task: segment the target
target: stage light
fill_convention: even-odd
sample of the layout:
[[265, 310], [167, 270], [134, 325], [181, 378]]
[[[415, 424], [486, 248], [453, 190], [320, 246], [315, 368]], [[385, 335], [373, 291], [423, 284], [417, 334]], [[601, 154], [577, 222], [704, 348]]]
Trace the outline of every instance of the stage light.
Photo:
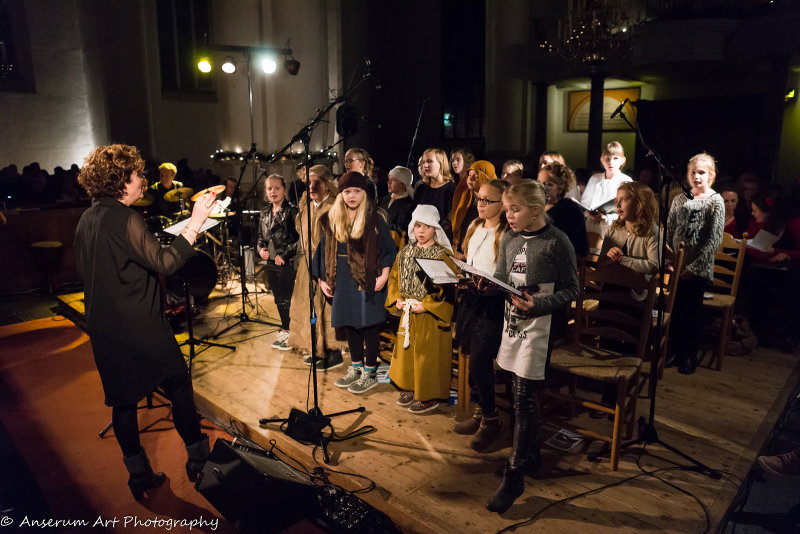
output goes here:
[[198, 62], [197, 66], [199, 70], [203, 73], [208, 73], [212, 70], [212, 66], [208, 58], [201, 58]]
[[297, 75], [300, 67], [300, 62], [295, 59], [291, 55], [286, 58], [284, 62], [284, 66], [287, 71], [290, 75]]
[[277, 68], [277, 63], [273, 57], [269, 56], [262, 56], [260, 60], [260, 65], [263, 72], [267, 74], [271, 74], [275, 72]]
[[227, 74], [232, 74], [236, 71], [236, 67], [233, 59], [231, 56], [227, 56], [224, 62], [221, 67], [222, 71]]

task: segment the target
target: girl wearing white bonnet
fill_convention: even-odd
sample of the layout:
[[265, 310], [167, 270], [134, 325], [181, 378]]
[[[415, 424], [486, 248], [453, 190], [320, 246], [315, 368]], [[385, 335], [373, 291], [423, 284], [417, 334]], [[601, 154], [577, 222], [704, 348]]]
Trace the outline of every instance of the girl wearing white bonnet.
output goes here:
[[408, 231], [410, 241], [398, 254], [389, 276], [386, 308], [392, 314], [402, 314], [401, 323], [394, 349], [389, 377], [402, 391], [397, 404], [416, 414], [426, 413], [437, 408], [440, 400], [449, 398], [452, 345], [450, 326], [453, 310], [452, 289], [432, 283], [416, 262], [417, 258], [449, 260], [447, 255], [452, 252], [450, 243], [439, 222], [439, 213], [435, 206], [419, 205], [414, 210]]

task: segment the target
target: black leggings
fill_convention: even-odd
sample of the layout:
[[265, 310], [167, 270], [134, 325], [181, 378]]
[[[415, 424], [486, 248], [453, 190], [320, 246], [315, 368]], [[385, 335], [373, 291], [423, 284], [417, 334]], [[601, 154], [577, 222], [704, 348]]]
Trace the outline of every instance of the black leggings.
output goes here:
[[292, 260], [291, 259], [279, 267], [273, 261], [269, 260], [265, 268], [270, 290], [272, 291], [277, 309], [279, 313], [281, 321], [281, 328], [288, 331], [290, 323], [290, 308], [296, 273]]
[[[188, 373], [181, 373], [165, 380], [161, 385], [167, 398], [172, 402], [172, 415], [175, 427], [180, 436], [187, 446], [202, 440], [201, 429], [194, 402], [192, 384]], [[141, 449], [139, 435], [137, 402], [133, 404], [112, 406], [112, 423], [115, 435], [124, 456], [129, 457], [138, 454]]]
[[473, 330], [471, 338], [469, 360], [469, 376], [478, 394], [478, 401], [483, 415], [493, 417], [496, 413], [494, 364], [502, 339], [503, 323], [502, 318], [497, 319], [489, 316], [476, 316], [472, 324]]
[[697, 276], [687, 279], [682, 279], [678, 282], [676, 298], [674, 303], [670, 333], [672, 349], [676, 355], [678, 363], [687, 361], [696, 355], [699, 348], [700, 336], [700, 322], [703, 312], [703, 294], [709, 283], [707, 279]]
[[346, 334], [352, 362], [355, 364], [363, 362], [366, 367], [372, 368], [377, 366], [377, 361], [379, 350], [379, 334], [378, 325], [373, 325], [364, 328], [344, 327]]

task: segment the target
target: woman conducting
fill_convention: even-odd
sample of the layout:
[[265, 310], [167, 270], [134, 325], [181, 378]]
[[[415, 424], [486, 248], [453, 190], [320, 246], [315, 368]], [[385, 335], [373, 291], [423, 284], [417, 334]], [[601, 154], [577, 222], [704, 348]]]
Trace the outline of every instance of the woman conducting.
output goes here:
[[213, 195], [203, 196], [196, 202], [189, 223], [170, 246], [165, 247], [146, 229], [143, 218], [129, 206], [143, 196], [145, 165], [138, 150], [131, 146], [115, 144], [97, 147], [85, 160], [77, 180], [92, 198], [91, 206], [84, 212], [77, 226], [74, 245], [77, 266], [84, 282], [87, 328], [105, 395], [105, 403], [112, 407], [112, 422], [115, 436], [122, 450], [124, 463], [129, 473], [128, 485], [135, 499], [140, 500], [147, 490], [161, 485], [167, 477], [162, 473], [154, 473], [139, 439], [137, 403], [160, 385], [171, 402], [175, 427], [187, 447], [188, 459], [186, 467], [188, 479], [195, 481], [209, 454], [208, 436], [202, 434], [193, 399], [192, 383], [183, 356], [162, 310], [158, 275], [175, 273], [194, 253], [193, 244], [201, 227], [216, 203]]

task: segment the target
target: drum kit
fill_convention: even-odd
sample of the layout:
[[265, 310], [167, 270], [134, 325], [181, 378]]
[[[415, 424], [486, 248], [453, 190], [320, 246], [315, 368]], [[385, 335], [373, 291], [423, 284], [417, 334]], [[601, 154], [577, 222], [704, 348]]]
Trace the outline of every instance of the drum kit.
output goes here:
[[[196, 299], [207, 299], [216, 285], [226, 283], [234, 276], [235, 266], [231, 253], [236, 247], [232, 246], [229, 227], [230, 217], [236, 213], [228, 209], [232, 199], [226, 198], [219, 201], [208, 218], [218, 219], [220, 223], [207, 231], [199, 234], [194, 245], [196, 253], [179, 271], [166, 278], [166, 288], [173, 293], [181, 294], [181, 288], [184, 280], [188, 281], [191, 295]], [[202, 190], [195, 194], [191, 188], [185, 187], [176, 188], [163, 195], [166, 202], [180, 202], [180, 210], [169, 215], [147, 215], [147, 208], [156, 201], [150, 192], [145, 192], [142, 198], [132, 204], [143, 211], [146, 228], [157, 237], [163, 246], [169, 246], [176, 236], [168, 231], [169, 228], [190, 217], [191, 212], [188, 208], [188, 202], [195, 202], [201, 197], [210, 193], [218, 195], [225, 190], [225, 185], [216, 185]]]

